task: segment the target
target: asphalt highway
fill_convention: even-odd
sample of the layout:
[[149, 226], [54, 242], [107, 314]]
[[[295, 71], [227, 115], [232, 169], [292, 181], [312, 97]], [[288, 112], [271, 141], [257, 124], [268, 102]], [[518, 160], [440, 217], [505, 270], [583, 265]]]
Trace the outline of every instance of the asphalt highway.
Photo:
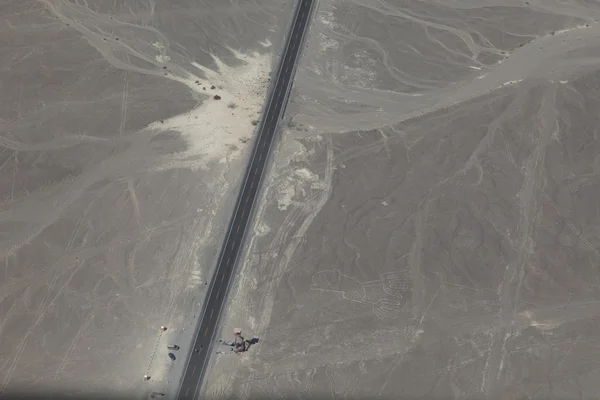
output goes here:
[[[314, 0], [299, 0], [292, 24], [292, 28], [284, 48], [271, 95], [261, 123], [257, 138], [241, 189], [219, 258], [216, 270], [211, 281], [207, 298], [204, 305], [200, 323], [177, 396], [179, 400], [194, 400], [198, 395], [210, 356], [211, 346], [221, 311], [243, 242], [244, 237], [255, 201], [259, 191], [262, 178], [279, 121], [285, 108], [297, 61], [310, 18]], [[194, 348], [198, 349], [199, 353], [193, 352]]]

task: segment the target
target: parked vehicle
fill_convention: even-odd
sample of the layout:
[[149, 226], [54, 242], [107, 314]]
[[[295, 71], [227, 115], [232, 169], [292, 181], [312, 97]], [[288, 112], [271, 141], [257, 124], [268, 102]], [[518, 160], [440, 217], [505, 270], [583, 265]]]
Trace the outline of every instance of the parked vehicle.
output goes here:
[[176, 356], [172, 353], [168, 353], [169, 358], [174, 361], [175, 359], [176, 361]]
[[178, 345], [174, 344], [171, 344], [167, 345], [167, 347], [169, 350], [178, 350], [181, 348]]

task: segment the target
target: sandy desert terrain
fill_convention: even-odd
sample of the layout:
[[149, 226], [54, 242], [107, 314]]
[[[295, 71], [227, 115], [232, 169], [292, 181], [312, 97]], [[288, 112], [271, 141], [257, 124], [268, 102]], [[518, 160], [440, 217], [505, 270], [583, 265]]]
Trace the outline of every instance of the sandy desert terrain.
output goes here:
[[600, 364], [600, 214], [597, 200], [600, 193], [599, 95], [600, 77], [600, 3], [582, 0], [421, 0], [320, 0], [287, 112], [288, 123], [277, 152], [245, 262], [237, 280], [222, 332], [226, 334], [235, 326], [261, 342], [241, 357], [218, 357], [205, 389], [209, 398], [400, 399], [597, 399]]
[[[66, 394], [144, 397], [151, 391], [171, 392], [178, 378], [169, 371], [183, 362], [191, 333], [230, 213], [247, 150], [268, 89], [271, 66], [291, 17], [291, 0], [220, 1], [160, 0], [13, 0], [0, 3], [0, 93], [0, 353], [0, 395]], [[178, 362], [170, 362], [166, 345], [175, 339], [181, 345]]]

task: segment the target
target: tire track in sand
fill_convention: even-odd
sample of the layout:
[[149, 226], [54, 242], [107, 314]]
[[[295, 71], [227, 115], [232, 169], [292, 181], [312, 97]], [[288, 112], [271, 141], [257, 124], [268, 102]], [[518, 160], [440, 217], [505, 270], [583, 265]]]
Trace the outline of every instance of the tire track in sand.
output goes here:
[[481, 391], [489, 398], [493, 397], [497, 386], [500, 382], [506, 355], [506, 345], [508, 340], [517, 333], [518, 327], [514, 326], [517, 305], [519, 301], [519, 295], [525, 273], [525, 269], [533, 250], [533, 237], [538, 210], [538, 199], [541, 195], [537, 189], [543, 176], [545, 149], [552, 136], [559, 130], [555, 105], [557, 87], [555, 83], [544, 92], [538, 116], [540, 128], [538, 134], [532, 133], [534, 144], [533, 152], [526, 162], [523, 171], [525, 177], [521, 190], [517, 196], [521, 211], [520, 219], [517, 228], [520, 246], [516, 251], [516, 259], [507, 265], [503, 280], [498, 290], [501, 309], [499, 319], [504, 322], [503, 327], [492, 334], [490, 347], [482, 375]]
[[36, 313], [36, 320], [30, 325], [17, 348], [16, 354], [11, 363], [4, 380], [0, 385], [0, 399], [2, 397], [8, 384], [9, 384], [16, 369], [21, 359], [23, 353], [28, 343], [29, 337], [37, 326], [41, 323], [45, 316], [47, 310], [61, 294], [64, 289], [70, 282], [72, 278], [83, 264], [80, 261], [75, 267], [66, 281], [59, 289], [54, 296], [51, 301], [48, 301], [53, 290], [54, 290], [60, 274], [57, 267], [55, 274], [49, 288]]
[[[262, 313], [259, 326], [261, 330], [266, 330], [269, 325], [272, 314], [276, 290], [280, 281], [288, 267], [291, 260], [299, 245], [302, 241], [294, 241], [289, 243], [283, 252], [283, 256], [277, 262], [266, 280], [265, 294], [261, 303], [261, 307]], [[302, 238], [322, 208], [330, 197], [333, 187], [332, 183], [333, 163], [333, 146], [332, 139], [328, 137], [326, 147], [327, 159], [324, 177], [323, 179], [324, 187], [317, 201], [312, 205], [294, 236]], [[298, 220], [302, 216], [291, 213], [295, 216], [289, 220], [287, 219], [274, 240], [272, 247], [279, 248], [287, 238]]]

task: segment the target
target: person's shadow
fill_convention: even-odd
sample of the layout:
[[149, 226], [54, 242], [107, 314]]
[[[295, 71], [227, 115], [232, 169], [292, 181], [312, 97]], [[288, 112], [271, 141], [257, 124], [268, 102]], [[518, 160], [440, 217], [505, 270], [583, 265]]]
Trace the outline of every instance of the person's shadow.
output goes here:
[[259, 339], [257, 338], [253, 338], [249, 340], [246, 340], [247, 345], [247, 349], [251, 346], [258, 343], [259, 341]]

